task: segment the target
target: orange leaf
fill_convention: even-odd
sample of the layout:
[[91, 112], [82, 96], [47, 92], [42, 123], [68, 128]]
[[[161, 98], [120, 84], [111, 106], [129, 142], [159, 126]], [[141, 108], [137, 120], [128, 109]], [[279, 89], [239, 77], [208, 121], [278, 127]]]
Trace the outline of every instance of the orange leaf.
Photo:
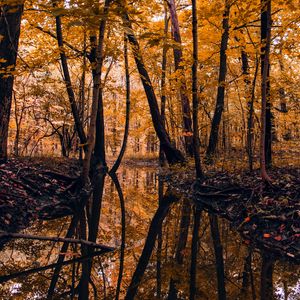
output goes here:
[[244, 221], [244, 222], [248, 222], [252, 219], [250, 217], [246, 217]]
[[272, 236], [268, 233], [266, 233], [262, 236], [265, 238], [270, 238]]
[[277, 236], [273, 238], [277, 241], [281, 241], [282, 239], [282, 237], [281, 236]]

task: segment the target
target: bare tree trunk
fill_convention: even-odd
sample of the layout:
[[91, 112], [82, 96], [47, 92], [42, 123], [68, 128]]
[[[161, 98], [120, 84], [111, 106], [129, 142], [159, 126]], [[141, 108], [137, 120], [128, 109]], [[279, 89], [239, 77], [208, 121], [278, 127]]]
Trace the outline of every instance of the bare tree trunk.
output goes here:
[[72, 87], [71, 79], [68, 66], [67, 57], [64, 50], [64, 45], [63, 38], [61, 20], [61, 19], [60, 15], [56, 16], [56, 34], [59, 48], [61, 61], [64, 77], [64, 79], [71, 108], [74, 120], [77, 133], [81, 143], [85, 152], [87, 151], [87, 139], [83, 128], [83, 124], [81, 121], [79, 112], [76, 103], [74, 91]]
[[211, 163], [214, 155], [216, 151], [218, 141], [219, 133], [219, 128], [224, 108], [225, 88], [225, 84], [227, 72], [227, 55], [226, 53], [228, 45], [229, 33], [229, 24], [230, 6], [231, 8], [230, 0], [225, 0], [225, 8], [223, 16], [223, 26], [222, 24], [223, 31], [221, 40], [220, 57], [220, 65], [219, 72], [218, 87], [216, 105], [214, 115], [212, 121], [208, 147], [206, 153], [206, 159], [207, 163]]
[[270, 182], [271, 180], [267, 173], [266, 168], [266, 110], [267, 106], [268, 96], [269, 66], [270, 45], [271, 39], [271, 0], [261, 0], [261, 44], [262, 42], [261, 50], [261, 72], [262, 76], [261, 89], [262, 98], [261, 105], [261, 129], [260, 152], [260, 166], [261, 176], [264, 181]]
[[254, 113], [254, 109], [255, 91], [257, 78], [259, 66], [259, 61], [260, 60], [256, 59], [255, 71], [251, 89], [251, 98], [248, 99], [248, 104], [247, 102], [248, 110], [248, 119], [247, 124], [248, 122], [247, 129], [247, 150], [249, 166], [249, 169], [252, 173], [253, 169], [253, 150], [254, 122], [253, 118]]
[[126, 26], [128, 40], [132, 47], [134, 57], [147, 98], [154, 128], [159, 139], [163, 150], [165, 154], [169, 164], [181, 163], [185, 161], [184, 157], [181, 152], [172, 145], [168, 134], [166, 131], [160, 114], [156, 96], [154, 92], [153, 86], [150, 78], [143, 61], [139, 44], [134, 34], [129, 16], [122, 2], [118, 1], [121, 9], [122, 17], [125, 28]]
[[17, 57], [22, 13], [23, 13], [23, 1], [16, 1], [16, 5], [10, 5], [0, 4], [0, 55], [0, 162], [6, 161], [7, 157], [8, 133], [11, 108], [13, 87], [14, 77], [13, 72], [15, 69]]
[[[82, 176], [84, 188], [89, 188], [90, 182], [89, 177], [89, 173], [91, 165], [92, 152], [94, 150], [96, 138], [96, 130], [98, 130], [98, 135], [103, 129], [103, 137], [100, 136], [100, 142], [104, 144], [104, 129], [100, 126], [104, 126], [103, 121], [103, 115], [99, 117], [98, 105], [102, 105], [98, 98], [101, 97], [101, 73], [103, 62], [103, 52], [104, 36], [110, 0], [105, 0], [103, 12], [103, 17], [100, 23], [99, 30], [98, 45], [96, 51], [95, 69], [93, 71], [93, 95], [92, 106], [88, 139], [88, 148], [84, 158], [83, 165]], [[88, 239], [91, 241], [96, 240], [98, 229], [100, 216], [105, 175], [97, 167], [97, 171], [93, 177], [94, 184], [93, 191], [93, 198], [91, 212], [92, 210], [91, 218], [89, 225], [89, 234]], [[88, 299], [89, 295], [89, 289], [88, 287], [90, 274], [92, 265], [92, 261], [88, 261], [82, 265], [82, 276], [80, 282], [80, 288], [79, 299]], [[102, 148], [98, 149], [99, 152], [95, 153], [96, 164], [100, 163], [103, 167], [105, 164], [105, 153]], [[93, 249], [88, 249], [88, 254], [92, 253]], [[100, 118], [100, 123], [97, 124], [97, 117]]]
[[182, 111], [183, 119], [184, 137], [185, 141], [185, 147], [186, 151], [189, 156], [193, 156], [193, 139], [191, 134], [192, 132], [192, 125], [191, 112], [189, 100], [187, 93], [186, 81], [184, 77], [184, 69], [182, 63], [182, 44], [179, 25], [175, 2], [174, 0], [167, 1], [169, 7], [172, 24], [172, 32], [174, 41], [179, 45], [173, 48], [174, 56], [175, 67], [175, 71], [179, 71], [180, 83], [180, 94]]
[[193, 138], [194, 158], [195, 162], [196, 174], [197, 178], [202, 178], [203, 174], [201, 166], [200, 155], [200, 143], [199, 139], [198, 116], [198, 109], [199, 105], [198, 94], [198, 78], [197, 74], [198, 62], [198, 26], [197, 11], [196, 0], [192, 0], [192, 9], [193, 23], [192, 27], [193, 35], [193, 55], [192, 78], [192, 84], [193, 106]]
[[[166, 76], [167, 58], [167, 54], [168, 50], [166, 42], [168, 35], [168, 25], [169, 21], [166, 4], [164, 1], [164, 10], [165, 14], [164, 21], [164, 41], [162, 55], [162, 64], [161, 85], [161, 116], [164, 127], [166, 128], [166, 117], [165, 113], [166, 103]], [[165, 160], [164, 153], [160, 144], [159, 154], [160, 164], [163, 165]]]
[[119, 167], [126, 150], [127, 143], [129, 131], [130, 115], [130, 76], [129, 72], [128, 51], [128, 40], [126, 36], [124, 38], [124, 52], [125, 68], [126, 88], [126, 114], [125, 127], [123, 140], [120, 152], [118, 157], [116, 161], [110, 171], [110, 173], [115, 173]]
[[[86, 73], [87, 58], [86, 47], [87, 41], [86, 32], [86, 28], [84, 29], [83, 46], [83, 53], [82, 70], [82, 74], [80, 84], [80, 108], [79, 110], [80, 114], [80, 118], [82, 125], [83, 123], [83, 129], [85, 126], [84, 127], [85, 111], [85, 104], [86, 100], [85, 93]], [[79, 160], [82, 161], [83, 159], [83, 151], [82, 147], [79, 147]]]

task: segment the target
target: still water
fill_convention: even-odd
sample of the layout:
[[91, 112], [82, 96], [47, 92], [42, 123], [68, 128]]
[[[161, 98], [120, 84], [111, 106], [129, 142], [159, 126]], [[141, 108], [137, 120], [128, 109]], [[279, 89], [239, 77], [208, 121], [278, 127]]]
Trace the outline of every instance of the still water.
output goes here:
[[[77, 299], [85, 272], [82, 266], [90, 266], [88, 274], [88, 296], [80, 296], [90, 299], [245, 299], [283, 299], [300, 300], [300, 273], [299, 266], [275, 258], [270, 254], [254, 248], [241, 239], [240, 235], [231, 228], [229, 222], [195, 209], [190, 199], [185, 198], [161, 180], [156, 169], [145, 167], [121, 169], [118, 174], [119, 187], [109, 176], [105, 176], [100, 222], [90, 224], [93, 228], [98, 227], [96, 243], [112, 247], [116, 250], [99, 255], [98, 249], [82, 251], [80, 244], [72, 244], [65, 253], [61, 252], [62, 242], [15, 239], [8, 242], [0, 252], [0, 299], [71, 299]], [[65, 217], [48, 221], [39, 220], [21, 232], [30, 235], [65, 238], [72, 217]], [[49, 286], [53, 284], [54, 270], [59, 254], [65, 255], [65, 261], [71, 261], [60, 268], [53, 291], [49, 295]], [[53, 264], [52, 269], [41, 268]], [[81, 259], [84, 253], [89, 259]], [[80, 235], [78, 227], [75, 234]]]

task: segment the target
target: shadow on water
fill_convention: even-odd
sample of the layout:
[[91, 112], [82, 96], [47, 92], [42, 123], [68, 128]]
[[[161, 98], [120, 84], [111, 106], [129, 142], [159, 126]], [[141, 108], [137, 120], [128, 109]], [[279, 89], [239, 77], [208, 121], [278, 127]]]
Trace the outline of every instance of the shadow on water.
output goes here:
[[[300, 300], [300, 292], [299, 267], [274, 257], [270, 252], [254, 248], [232, 230], [229, 222], [194, 206], [191, 201], [170, 187], [150, 168], [121, 169], [117, 175], [106, 176], [100, 173], [96, 179], [93, 197], [87, 205], [84, 216], [78, 211], [78, 215], [47, 221], [39, 220], [21, 233], [28, 236], [51, 237], [60, 237], [60, 240], [11, 239], [0, 252], [0, 299], [196, 299], [267, 299]], [[91, 244], [79, 242], [83, 239], [90, 240]]]

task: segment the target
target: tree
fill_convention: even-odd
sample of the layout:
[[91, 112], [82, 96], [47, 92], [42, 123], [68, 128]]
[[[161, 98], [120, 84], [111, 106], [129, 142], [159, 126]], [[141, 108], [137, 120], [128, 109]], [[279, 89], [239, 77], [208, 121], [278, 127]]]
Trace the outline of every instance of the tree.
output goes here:
[[177, 45], [173, 47], [175, 69], [178, 73], [180, 85], [179, 89], [180, 93], [183, 124], [185, 144], [186, 151], [188, 155], [193, 156], [193, 139], [191, 135], [192, 131], [192, 125], [191, 112], [186, 83], [184, 72], [182, 47], [182, 43], [181, 38], [179, 25], [175, 2], [174, 0], [167, 1], [169, 7], [172, 24], [172, 32], [173, 38]]
[[147, 98], [154, 128], [159, 139], [163, 150], [166, 156], [168, 163], [172, 164], [184, 162], [184, 157], [180, 151], [174, 147], [171, 143], [170, 138], [164, 126], [163, 121], [160, 114], [156, 96], [154, 90], [150, 77], [146, 68], [143, 61], [139, 44], [135, 36], [130, 19], [125, 7], [119, 2], [119, 6], [121, 11], [121, 15], [126, 31], [129, 43], [131, 44], [134, 57], [140, 76]]
[[198, 64], [198, 26], [197, 11], [196, 0], [192, 0], [192, 15], [193, 19], [192, 23], [193, 39], [193, 55], [192, 78], [192, 85], [193, 107], [193, 141], [195, 166], [196, 170], [196, 174], [197, 178], [201, 178], [203, 176], [202, 171], [200, 160], [199, 130], [198, 125], [198, 109], [199, 105], [198, 94], [198, 78], [197, 74]]
[[72, 112], [78, 136], [82, 145], [83, 145], [84, 150], [87, 151], [87, 139], [83, 128], [83, 124], [81, 121], [79, 112], [78, 107], [76, 103], [75, 96], [71, 81], [67, 59], [64, 48], [63, 36], [62, 32], [61, 19], [60, 15], [58, 14], [55, 19], [56, 19], [56, 33], [58, 45], [59, 46], [61, 62], [64, 76], [64, 79], [67, 91]]
[[21, 19], [24, 5], [22, 1], [16, 1], [16, 3], [11, 5], [6, 4], [1, 1], [0, 4], [0, 77], [0, 161], [5, 161], [7, 157], [8, 132], [11, 108], [14, 77], [14, 73], [17, 59], [20, 31]]
[[265, 181], [270, 182], [271, 180], [267, 173], [266, 168], [266, 118], [268, 98], [269, 80], [269, 58], [270, 54], [271, 32], [271, 0], [261, 0], [261, 73], [262, 77], [261, 84], [261, 98], [262, 96], [261, 105], [261, 124], [260, 157], [260, 168], [262, 179]]
[[230, 0], [225, 0], [225, 7], [223, 17], [222, 26], [223, 30], [221, 39], [220, 54], [220, 63], [219, 72], [218, 87], [216, 104], [214, 114], [212, 121], [208, 147], [206, 153], [206, 159], [208, 163], [212, 161], [212, 156], [215, 154], [218, 141], [219, 132], [219, 128], [224, 108], [225, 88], [226, 83], [227, 65], [227, 55], [226, 53], [228, 45], [229, 33], [229, 21], [230, 9], [231, 5]]

